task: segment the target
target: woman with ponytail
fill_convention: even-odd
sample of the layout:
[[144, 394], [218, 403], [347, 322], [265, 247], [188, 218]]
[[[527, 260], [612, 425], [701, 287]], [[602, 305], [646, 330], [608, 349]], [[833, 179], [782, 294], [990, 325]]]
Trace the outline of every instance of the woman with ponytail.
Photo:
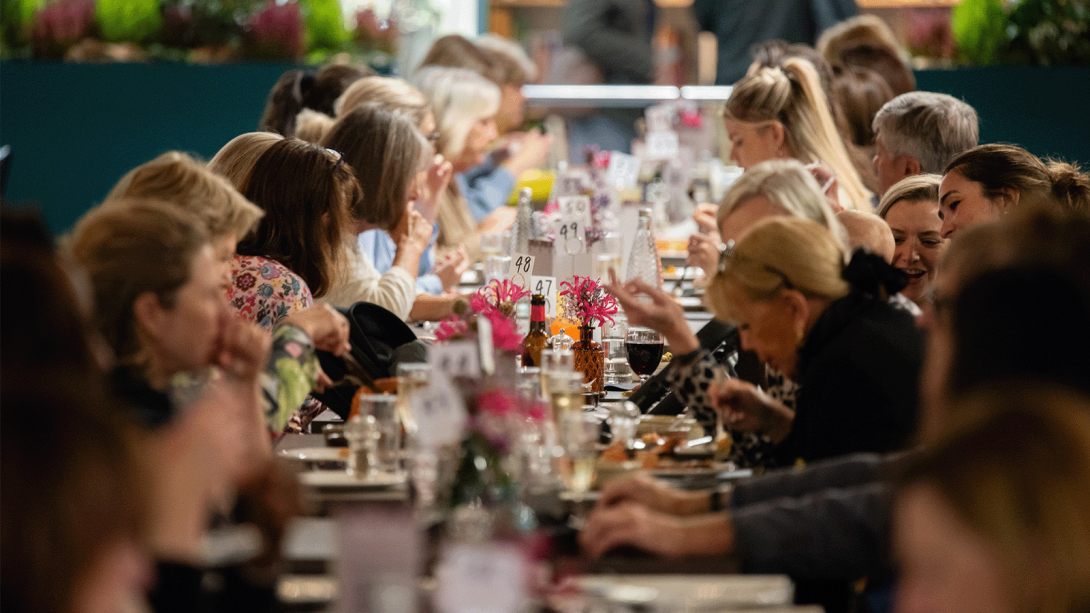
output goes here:
[[796, 57], [783, 62], [782, 67], [761, 69], [739, 81], [726, 104], [724, 114], [726, 128], [732, 144], [731, 159], [744, 168], [774, 158], [794, 158], [806, 164], [821, 164], [831, 170], [841, 192], [840, 203], [843, 207], [869, 211], [872, 207], [871, 194], [864, 185], [838, 132], [817, 72], [810, 62]]
[[950, 162], [945, 171], [939, 190], [940, 203], [939, 216], [943, 221], [940, 233], [943, 238], [948, 238], [958, 231], [984, 222], [996, 220], [1017, 206], [1029, 205], [1065, 208], [1090, 214], [1090, 177], [1076, 165], [1052, 160], [1044, 161], [1021, 147], [1007, 144], [990, 144], [979, 146], [963, 153]]

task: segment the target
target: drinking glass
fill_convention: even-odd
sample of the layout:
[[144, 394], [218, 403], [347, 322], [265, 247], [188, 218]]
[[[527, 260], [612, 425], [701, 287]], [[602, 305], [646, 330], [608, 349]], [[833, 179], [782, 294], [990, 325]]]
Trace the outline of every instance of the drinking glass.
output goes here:
[[602, 328], [602, 344], [604, 355], [603, 384], [614, 385], [620, 383], [628, 383], [629, 375], [625, 345], [627, 322], [625, 316], [617, 314], [614, 318], [614, 323], [610, 325], [604, 324]]
[[375, 418], [371, 415], [358, 414], [349, 419], [345, 424], [343, 430], [344, 438], [348, 441], [349, 452], [347, 467], [348, 474], [362, 480], [377, 472], [377, 431]]
[[583, 396], [583, 372], [562, 371], [558, 372], [549, 372], [548, 389], [553, 418], [559, 426], [563, 416], [569, 413], [582, 414]]
[[490, 255], [499, 255], [505, 253], [504, 244], [504, 235], [500, 233], [485, 233], [481, 235], [480, 246], [480, 251], [486, 258]]
[[607, 232], [598, 243], [600, 246], [595, 257], [595, 277], [602, 283], [609, 283], [611, 279], [609, 273], [611, 269], [615, 276], [620, 280], [622, 271], [623, 236], [617, 232]]
[[414, 394], [418, 391], [428, 386], [432, 368], [426, 363], [399, 363], [396, 370], [397, 382], [397, 412], [406, 432], [410, 437], [417, 432], [417, 425], [413, 416], [413, 410], [412, 406]]
[[375, 455], [375, 472], [383, 472], [397, 475], [401, 475], [401, 425], [398, 415], [397, 396], [372, 394], [361, 396], [359, 404], [360, 416], [372, 416], [374, 420], [374, 437], [376, 442]]
[[658, 332], [649, 328], [631, 327], [627, 330], [625, 346], [629, 364], [634, 372], [640, 377], [640, 384], [646, 382], [659, 366], [663, 353], [664, 344], [662, 335]]
[[490, 255], [486, 256], [485, 267], [485, 284], [489, 283], [493, 280], [503, 280], [507, 278], [509, 273], [511, 261], [511, 257], [507, 255]]
[[563, 414], [559, 420], [558, 433], [558, 441], [564, 452], [566, 462], [563, 463], [561, 472], [565, 487], [575, 500], [581, 500], [592, 487], [596, 476], [597, 445], [602, 424], [595, 415], [578, 411]]
[[549, 387], [549, 375], [553, 372], [570, 372], [574, 371], [574, 353], [570, 350], [563, 350], [551, 349], [546, 346], [541, 353], [540, 375], [542, 391], [544, 396], [548, 397], [550, 392]]
[[638, 406], [630, 401], [616, 402], [609, 406], [609, 414], [608, 418], [613, 443], [622, 442], [625, 449], [631, 449], [634, 443], [638, 424], [641, 414]]

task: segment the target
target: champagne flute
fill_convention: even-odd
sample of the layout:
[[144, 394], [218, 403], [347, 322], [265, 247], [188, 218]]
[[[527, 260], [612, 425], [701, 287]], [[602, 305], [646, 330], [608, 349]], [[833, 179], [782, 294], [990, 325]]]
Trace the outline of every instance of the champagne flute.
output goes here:
[[662, 335], [653, 329], [640, 327], [629, 327], [625, 340], [625, 347], [630, 367], [640, 378], [640, 384], [646, 382], [659, 366], [663, 354], [664, 344]]

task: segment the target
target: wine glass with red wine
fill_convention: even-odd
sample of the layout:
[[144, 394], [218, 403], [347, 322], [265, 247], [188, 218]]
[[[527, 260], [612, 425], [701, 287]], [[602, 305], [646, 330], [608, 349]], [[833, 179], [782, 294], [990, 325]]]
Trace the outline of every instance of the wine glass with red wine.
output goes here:
[[662, 335], [658, 332], [649, 328], [635, 327], [629, 327], [625, 341], [625, 348], [629, 364], [632, 369], [640, 378], [641, 384], [649, 379], [659, 366], [663, 354], [664, 344]]

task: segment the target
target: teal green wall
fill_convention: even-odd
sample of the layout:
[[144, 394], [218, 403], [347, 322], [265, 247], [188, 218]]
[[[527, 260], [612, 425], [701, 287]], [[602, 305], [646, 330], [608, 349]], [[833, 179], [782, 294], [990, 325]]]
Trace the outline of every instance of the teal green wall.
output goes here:
[[[13, 61], [0, 63], [0, 144], [11, 144], [14, 158], [7, 193], [9, 203], [39, 203], [53, 232], [66, 231], [84, 210], [101, 200], [113, 183], [127, 170], [171, 148], [188, 151], [208, 159], [233, 136], [256, 129], [267, 93], [288, 64], [249, 64], [206, 66], [179, 64], [124, 64], [86, 65]], [[1058, 155], [1090, 167], [1090, 68], [1037, 69], [1016, 67], [917, 72], [918, 88], [949, 93], [969, 101], [980, 113], [982, 142], [1006, 141], [1019, 144], [1039, 155]]]
[[221, 146], [236, 135], [257, 129], [267, 94], [281, 74], [292, 66], [277, 64], [247, 64], [208, 66], [180, 64], [122, 64], [88, 65], [15, 61], [0, 63], [0, 143], [12, 146], [13, 163], [6, 194], [8, 202], [40, 205], [53, 232], [66, 231], [83, 212], [102, 199], [121, 174], [167, 150], [178, 149], [209, 159]]

